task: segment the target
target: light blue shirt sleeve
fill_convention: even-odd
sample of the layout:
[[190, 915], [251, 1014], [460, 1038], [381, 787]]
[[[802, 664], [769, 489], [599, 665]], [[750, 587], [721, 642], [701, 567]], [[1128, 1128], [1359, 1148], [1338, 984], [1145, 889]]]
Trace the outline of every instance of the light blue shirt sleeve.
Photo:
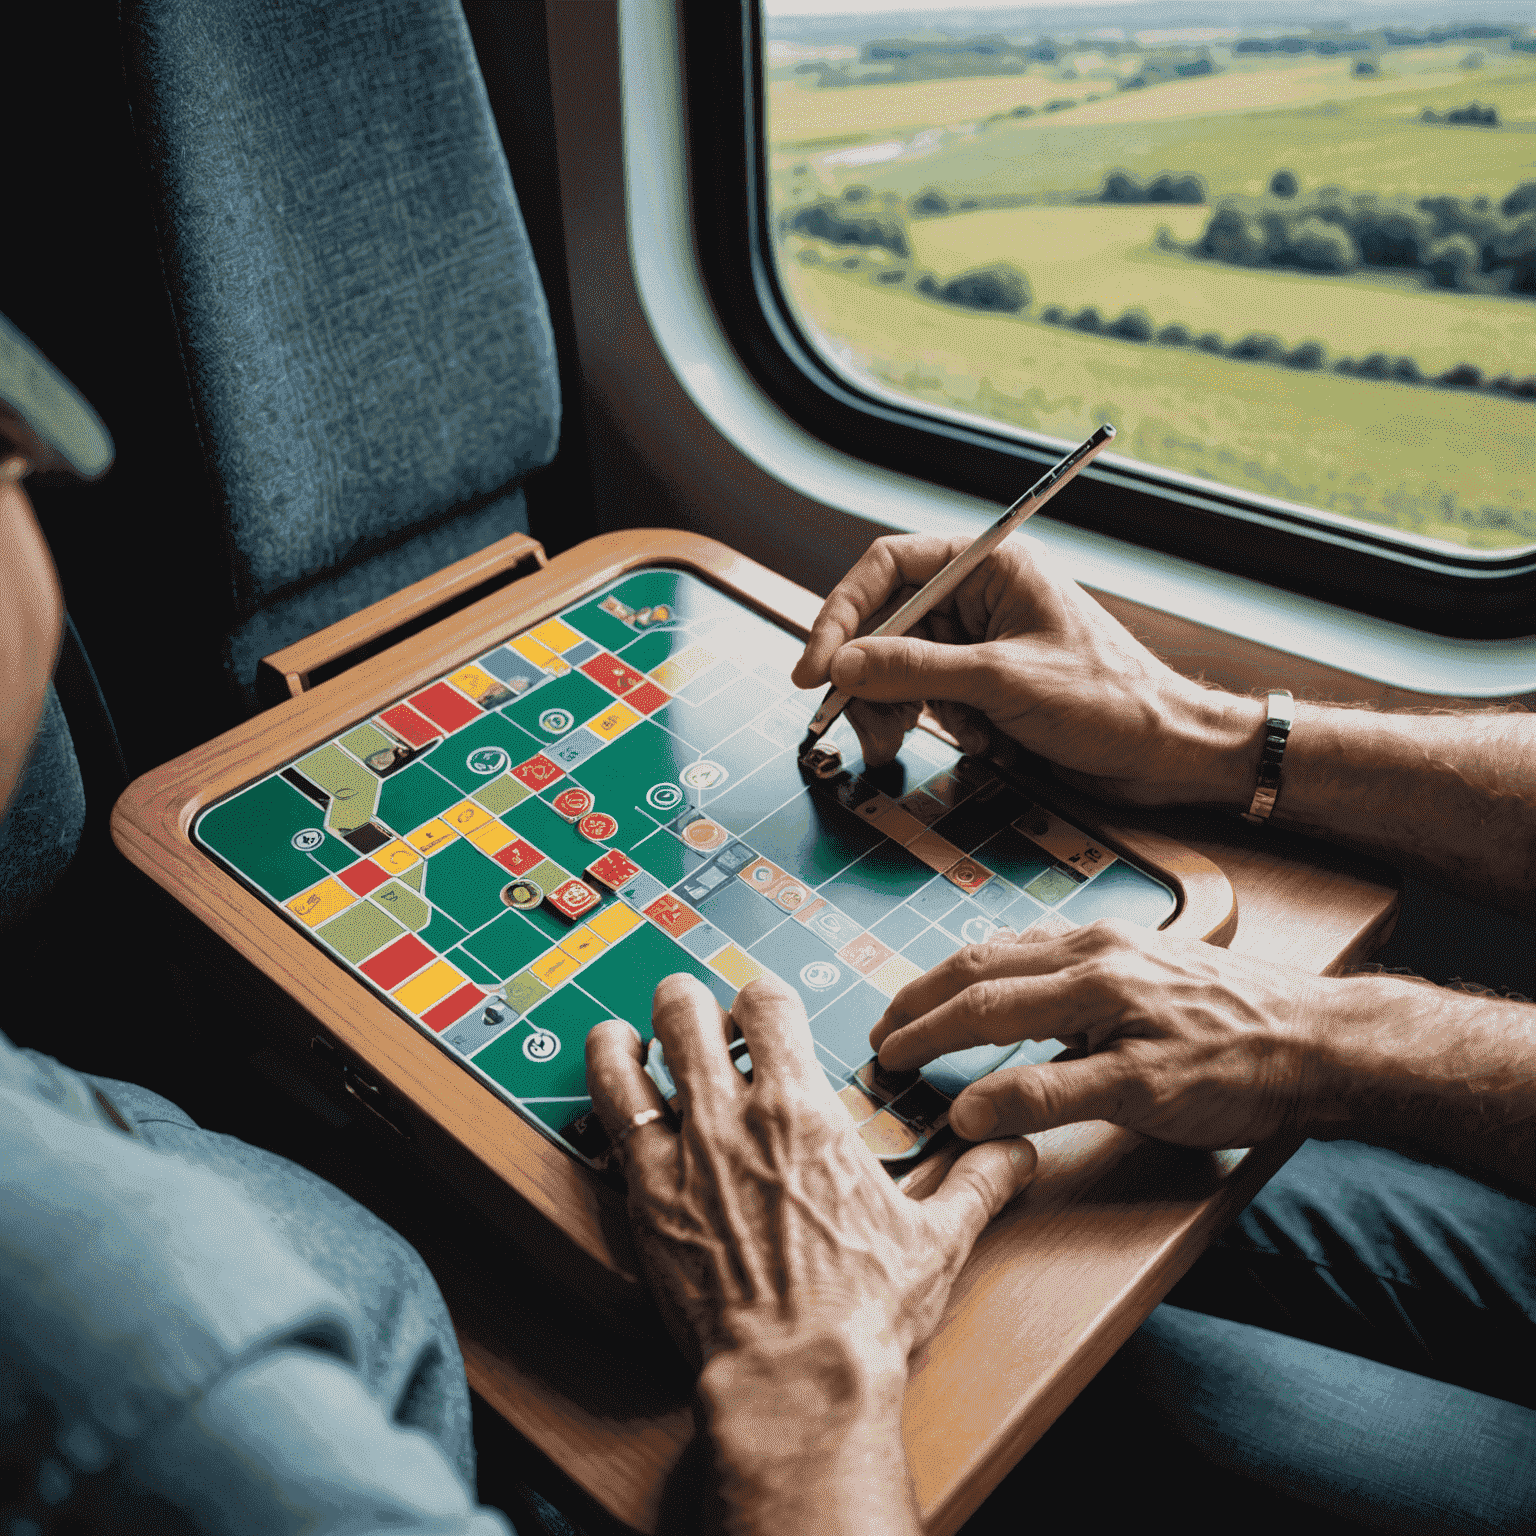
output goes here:
[[393, 1424], [356, 1372], [362, 1324], [349, 1301], [294, 1253], [255, 1205], [227, 1180], [126, 1135], [91, 1084], [59, 1064], [22, 1054], [0, 1035], [0, 1431], [29, 1464], [0, 1500], [0, 1530], [50, 1525], [77, 1505], [140, 1514], [122, 1528], [190, 1529], [216, 1536], [383, 1532], [510, 1536], [501, 1515], [477, 1508], [435, 1441], [423, 1432]]

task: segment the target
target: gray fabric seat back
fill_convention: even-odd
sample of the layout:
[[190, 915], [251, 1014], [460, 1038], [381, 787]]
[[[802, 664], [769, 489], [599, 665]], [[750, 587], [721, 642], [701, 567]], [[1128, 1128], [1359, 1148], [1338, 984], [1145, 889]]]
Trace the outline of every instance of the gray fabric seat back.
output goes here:
[[0, 931], [13, 925], [39, 906], [64, 875], [80, 846], [86, 820], [86, 801], [79, 761], [57, 693], [50, 682], [37, 735], [33, 742], [29, 762], [8, 808], [0, 813]]
[[162, 257], [203, 445], [226, 531], [234, 622], [227, 644], [238, 682], [248, 686], [256, 657], [527, 525], [518, 483], [556, 452], [561, 402], [549, 314], [463, 16], [455, 0], [123, 0], [124, 42], [131, 104], [159, 227]]

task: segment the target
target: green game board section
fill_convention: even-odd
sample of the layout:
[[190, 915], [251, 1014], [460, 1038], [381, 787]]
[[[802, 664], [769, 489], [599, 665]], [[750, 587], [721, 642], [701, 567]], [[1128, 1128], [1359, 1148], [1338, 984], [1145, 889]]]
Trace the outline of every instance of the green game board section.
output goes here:
[[465, 935], [465, 929], [441, 911], [433, 911], [430, 921], [419, 935], [423, 942], [441, 954], [456, 945]]
[[199, 839], [280, 904], [314, 883], [324, 873], [310, 856], [293, 848], [291, 838], [300, 831], [318, 827], [322, 813], [313, 802], [275, 776], [235, 796], [205, 813], [196, 827]]
[[578, 979], [581, 987], [602, 1003], [611, 1016], [629, 1021], [646, 1041], [651, 1037], [650, 1002], [657, 983], [666, 976], [681, 972], [698, 977], [728, 1007], [735, 990], [648, 921], [631, 931], [627, 936], [581, 970]]
[[333, 797], [326, 815], [326, 827], [343, 834], [363, 825], [373, 817], [379, 795], [379, 779], [336, 744], [329, 744], [303, 758], [295, 765], [298, 771]]
[[619, 654], [627, 664], [639, 671], [647, 673], [671, 656], [694, 645], [695, 641], [685, 632], [669, 629], [646, 632], [631, 641]]
[[360, 901], [318, 930], [319, 936], [349, 962], [357, 965], [403, 933], [402, 926], [379, 908], [366, 901]]
[[477, 959], [460, 946], [449, 951], [446, 957], [450, 962], [472, 981], [485, 988], [492, 989], [497, 985], [500, 979]]
[[508, 910], [500, 917], [465, 941], [464, 948], [481, 962], [486, 970], [499, 982], [510, 977], [549, 947], [550, 938], [520, 913]]
[[350, 846], [331, 833], [327, 834], [320, 846], [311, 851], [311, 855], [334, 874], [348, 868], [358, 860], [358, 853]]
[[464, 797], [455, 785], [446, 781], [422, 760], [418, 760], [383, 781], [378, 816], [386, 825], [403, 835], [437, 816]]
[[392, 747], [393, 743], [379, 728], [370, 723], [365, 722], [339, 738], [340, 744], [360, 759], [366, 759], [369, 755]]
[[[505, 757], [496, 773], [500, 774], [532, 757], [540, 744], [506, 718], [493, 712], [482, 716], [443, 741], [422, 759], [422, 764], [436, 771], [467, 795], [476, 795], [490, 786], [495, 775], [476, 771], [468, 764], [479, 754], [498, 751]], [[509, 782], [522, 788], [515, 779]]]
[[[501, 817], [505, 824], [567, 871], [578, 873], [604, 852], [603, 847], [582, 836], [573, 825], [562, 818], [541, 798], [531, 796]], [[555, 792], [566, 786], [563, 780], [552, 786]], [[544, 881], [531, 871], [529, 875], [543, 885]]]
[[528, 797], [532, 792], [518, 780], [507, 774], [486, 783], [474, 792], [472, 798], [494, 814], [499, 815]]
[[703, 861], [700, 856], [689, 853], [677, 839], [663, 831], [659, 831], [630, 850], [630, 857], [644, 869], [666, 885], [672, 885]]
[[599, 602], [595, 600], [562, 615], [562, 619], [582, 634], [608, 648], [616, 650], [633, 639], [636, 632], [600, 608]]
[[398, 881], [390, 881], [371, 893], [372, 899], [380, 904], [400, 923], [414, 932], [420, 933], [431, 922], [432, 910], [430, 904], [414, 891], [406, 887]]
[[429, 858], [425, 891], [433, 903], [463, 928], [472, 932], [507, 910], [500, 900], [500, 892], [511, 876], [465, 839], [457, 839]]
[[[620, 829], [610, 845], [626, 850], [653, 831], [658, 821], [670, 820], [685, 807], [685, 795], [678, 783], [679, 772], [698, 757], [696, 753], [648, 719], [573, 769], [569, 779], [593, 792], [597, 808], [616, 816]], [[663, 806], [648, 804], [647, 796], [655, 788]]]
[[585, 675], [575, 670], [535, 690], [533, 694], [506, 707], [504, 714], [532, 739], [519, 762], [534, 754], [540, 746], [553, 743], [609, 706], [614, 697]]
[[[475, 1056], [475, 1064], [557, 1130], [570, 1122], [591, 1107], [586, 1085], [584, 1049], [586, 1035], [595, 1024], [610, 1016], [606, 1009], [570, 985], [563, 986], [531, 1011], [524, 1022], [507, 1032]], [[523, 1047], [537, 1029], [549, 1032], [559, 1040], [559, 1051], [547, 1061], [532, 1060]]]

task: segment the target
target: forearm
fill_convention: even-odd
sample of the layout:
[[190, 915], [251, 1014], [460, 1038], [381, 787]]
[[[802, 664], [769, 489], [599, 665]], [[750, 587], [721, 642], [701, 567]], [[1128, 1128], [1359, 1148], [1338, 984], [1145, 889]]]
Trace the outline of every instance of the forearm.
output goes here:
[[[1299, 704], [1285, 754], [1273, 822], [1381, 856], [1396, 864], [1427, 875], [1482, 902], [1527, 915], [1536, 914], [1536, 713], [1497, 713], [1418, 716]], [[1245, 810], [1254, 790], [1262, 736], [1263, 706], [1255, 701], [1230, 698], [1220, 732], [1210, 729], [1214, 751], [1201, 798]]]
[[820, 1536], [862, 1536], [876, 1531], [894, 1536], [917, 1536], [919, 1525], [902, 1443], [900, 1415], [906, 1380], [905, 1362], [875, 1362], [859, 1353], [817, 1340], [785, 1349], [748, 1349], [717, 1357], [706, 1366], [698, 1388], [715, 1457], [720, 1528], [731, 1536], [775, 1536], [788, 1531], [815, 1531]]
[[1314, 1136], [1410, 1145], [1461, 1169], [1498, 1180], [1529, 1195], [1536, 1194], [1536, 1005], [1477, 997], [1392, 977], [1361, 977], [1328, 984], [1328, 1002], [1315, 1027], [1314, 1066], [1303, 1131]]

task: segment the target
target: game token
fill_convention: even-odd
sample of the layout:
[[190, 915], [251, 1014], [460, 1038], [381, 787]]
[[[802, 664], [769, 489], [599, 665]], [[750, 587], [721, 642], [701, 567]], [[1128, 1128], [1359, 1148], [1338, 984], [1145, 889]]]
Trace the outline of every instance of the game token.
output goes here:
[[680, 833], [682, 840], [690, 846], [700, 851], [712, 851], [724, 845], [729, 839], [729, 833], [717, 823], [703, 817], [698, 817], [682, 827]]
[[579, 917], [600, 903], [599, 894], [583, 881], [573, 877], [553, 891], [548, 898], [549, 903], [564, 915], [571, 918]]
[[616, 892], [642, 871], [640, 867], [619, 850], [615, 849], [608, 852], [587, 867], [586, 873]]
[[842, 760], [840, 752], [834, 747], [814, 747], [800, 760], [802, 765], [811, 775], [820, 780], [830, 780], [842, 771]]
[[963, 858], [949, 869], [943, 872], [946, 879], [964, 891], [971, 892], [977, 890], [993, 878], [992, 872], [975, 860]]
[[578, 831], [587, 838], [595, 842], [605, 842], [617, 835], [618, 825], [616, 818], [608, 813], [593, 811], [581, 817], [577, 823]]
[[536, 883], [526, 878], [520, 878], [509, 883], [501, 892], [501, 898], [505, 905], [519, 911], [528, 911], [538, 907], [544, 899], [544, 892]]
[[571, 787], [555, 796], [552, 802], [553, 809], [568, 822], [576, 823], [594, 808], [595, 798], [590, 791], [579, 787]]
[[679, 936], [700, 923], [701, 916], [669, 893], [661, 896], [645, 908], [645, 915], [667, 932]]

